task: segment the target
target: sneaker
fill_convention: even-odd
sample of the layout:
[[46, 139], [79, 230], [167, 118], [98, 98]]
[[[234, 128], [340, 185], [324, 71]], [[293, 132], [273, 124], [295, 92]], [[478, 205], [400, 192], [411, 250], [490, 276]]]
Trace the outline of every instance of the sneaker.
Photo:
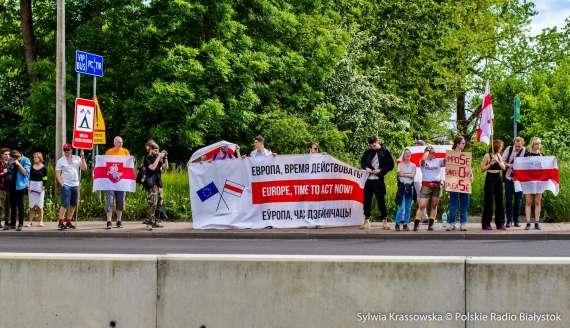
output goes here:
[[519, 223], [518, 221], [514, 223], [514, 226], [517, 227], [521, 227], [520, 221]]
[[66, 229], [75, 229], [75, 226], [72, 224], [68, 222], [67, 224], [66, 222]]
[[299, 226], [299, 229], [305, 229], [308, 227], [306, 226]]
[[5, 231], [10, 230], [11, 227], [9, 225], [5, 225], [3, 229]]
[[317, 225], [316, 224], [315, 229], [322, 229], [322, 226], [321, 225]]
[[526, 230], [530, 230], [531, 228], [531, 224], [529, 223], [527, 223], [525, 229]]
[[452, 231], [456, 229], [455, 224], [449, 224], [446, 230], [448, 231]]
[[537, 230], [541, 230], [541, 228], [538, 222], [535, 222], [535, 229]]
[[163, 224], [156, 222], [155, 221], [154, 227], [157, 228], [163, 228], [164, 226]]
[[395, 229], [396, 231], [400, 231], [400, 224], [396, 223], [395, 225]]
[[485, 228], [485, 230], [492, 231], [493, 229], [493, 227], [491, 226], [487, 226], [489, 227]]
[[58, 229], [60, 230], [64, 230], [67, 229], [65, 224], [61, 223], [58, 225]]
[[152, 225], [150, 224], [147, 225], [147, 230], [150, 231], [152, 230]]
[[463, 231], [467, 231], [466, 224], [461, 224], [460, 226], [460, 230]]
[[121, 220], [118, 220], [116, 224], [116, 227], [119, 228], [123, 228], [123, 226]]
[[32, 227], [32, 222], [30, 222], [25, 226], [28, 227]]
[[17, 229], [15, 230], [18, 231], [22, 231], [23, 227], [22, 225], [18, 225]]
[[107, 221], [106, 225], [106, 229], [111, 229], [112, 227], [112, 222], [111, 221]]
[[504, 225], [500, 227], [500, 230], [504, 230], [502, 231], [507, 230], [505, 226]]
[[40, 227], [44, 227], [43, 221], [40, 221], [39, 226]]
[[405, 231], [409, 231], [409, 228], [407, 224], [404, 224], [403, 227], [404, 232]]
[[511, 228], [511, 221], [508, 221], [506, 225], [506, 228]]

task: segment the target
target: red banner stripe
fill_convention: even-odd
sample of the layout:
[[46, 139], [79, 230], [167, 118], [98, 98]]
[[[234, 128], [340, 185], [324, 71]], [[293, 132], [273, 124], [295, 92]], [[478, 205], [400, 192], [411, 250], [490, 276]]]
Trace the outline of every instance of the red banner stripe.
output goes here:
[[226, 183], [224, 187], [226, 189], [230, 190], [239, 194], [241, 194], [243, 193], [243, 189], [236, 187], [230, 184]]
[[309, 180], [287, 180], [256, 182], [252, 182], [251, 186], [252, 194], [252, 204], [278, 203], [291, 202], [309, 202], [332, 201], [349, 200], [363, 203], [363, 190], [357, 182], [344, 179], [313, 179]]
[[[95, 166], [93, 175], [95, 180], [96, 179], [106, 178], [109, 176], [107, 175], [108, 169], [105, 167], [96, 167]], [[123, 168], [123, 175], [121, 176], [121, 180], [135, 180], [136, 176], [134, 168]]]
[[545, 181], [552, 180], [559, 184], [559, 173], [557, 167], [552, 169], [544, 169], [518, 170], [514, 170], [514, 180], [522, 182], [539, 181]]

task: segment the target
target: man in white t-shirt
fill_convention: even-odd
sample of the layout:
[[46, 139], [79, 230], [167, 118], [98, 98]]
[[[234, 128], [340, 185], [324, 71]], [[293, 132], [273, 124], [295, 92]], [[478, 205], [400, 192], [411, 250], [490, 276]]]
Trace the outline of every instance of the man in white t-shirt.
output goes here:
[[[264, 138], [260, 135], [258, 135], [254, 140], [254, 145], [255, 149], [250, 153], [250, 157], [267, 156], [275, 156], [278, 154], [273, 152], [269, 150], [264, 148]], [[246, 155], [243, 155], [242, 158], [246, 158]]]
[[[59, 213], [58, 230], [72, 229], [76, 228], [72, 225], [71, 220], [78, 201], [79, 187], [79, 169], [84, 170], [88, 169], [85, 161], [83, 149], [80, 152], [80, 156], [72, 155], [72, 146], [68, 143], [63, 144], [64, 156], [57, 161], [55, 176], [61, 192], [61, 205]], [[64, 217], [67, 209], [67, 219], [64, 225]]]

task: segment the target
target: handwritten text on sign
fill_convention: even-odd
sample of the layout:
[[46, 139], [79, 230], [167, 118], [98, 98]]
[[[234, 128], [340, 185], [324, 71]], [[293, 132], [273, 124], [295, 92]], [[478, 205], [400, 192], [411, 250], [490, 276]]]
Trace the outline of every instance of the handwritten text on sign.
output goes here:
[[446, 150], [446, 169], [445, 188], [447, 191], [464, 193], [471, 193], [472, 177], [472, 152], [459, 152], [450, 150]]

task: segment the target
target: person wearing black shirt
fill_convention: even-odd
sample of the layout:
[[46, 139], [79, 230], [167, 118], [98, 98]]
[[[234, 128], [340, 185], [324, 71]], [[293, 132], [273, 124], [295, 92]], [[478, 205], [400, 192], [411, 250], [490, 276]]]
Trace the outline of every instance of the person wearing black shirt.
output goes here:
[[29, 208], [29, 222], [27, 227], [31, 227], [35, 211], [35, 207], [38, 206], [39, 223], [39, 227], [43, 227], [43, 220], [44, 210], [43, 212], [45, 193], [45, 185], [47, 180], [48, 170], [43, 164], [43, 155], [39, 152], [34, 153], [32, 158], [33, 164], [30, 173], [30, 180], [28, 188]]
[[152, 228], [161, 228], [165, 226], [158, 222], [163, 200], [163, 192], [162, 187], [161, 170], [168, 170], [168, 160], [166, 151], [159, 152], [159, 147], [155, 142], [149, 143], [149, 153], [144, 160], [144, 165], [146, 177], [145, 180], [145, 187], [147, 191], [147, 199], [148, 205], [146, 225], [147, 225], [147, 230], [152, 230]]

